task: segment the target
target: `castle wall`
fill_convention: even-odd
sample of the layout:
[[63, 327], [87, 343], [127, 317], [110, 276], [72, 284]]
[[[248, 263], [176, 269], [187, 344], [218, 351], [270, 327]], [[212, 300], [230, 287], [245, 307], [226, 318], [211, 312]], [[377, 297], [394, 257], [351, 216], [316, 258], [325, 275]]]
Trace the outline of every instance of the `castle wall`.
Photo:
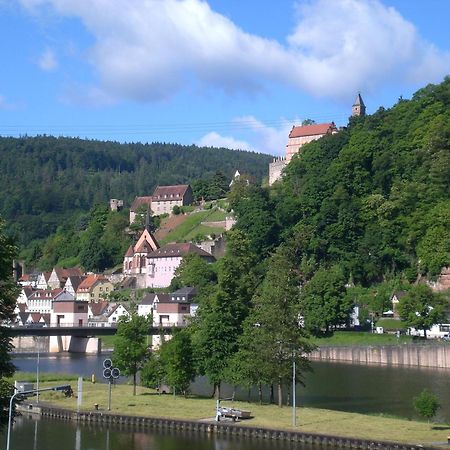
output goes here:
[[271, 185], [276, 181], [281, 178], [282, 174], [282, 171], [287, 164], [287, 162], [285, 158], [277, 158], [279, 159], [274, 159], [274, 161], [273, 162], [269, 164], [269, 185]]

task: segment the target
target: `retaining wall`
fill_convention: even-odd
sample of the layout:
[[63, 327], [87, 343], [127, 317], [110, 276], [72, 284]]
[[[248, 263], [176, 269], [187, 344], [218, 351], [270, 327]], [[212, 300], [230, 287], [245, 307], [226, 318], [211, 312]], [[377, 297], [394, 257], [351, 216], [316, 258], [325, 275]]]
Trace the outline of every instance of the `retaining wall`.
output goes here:
[[227, 423], [211, 421], [193, 421], [112, 414], [98, 411], [80, 412], [45, 406], [36, 407], [30, 404], [21, 406], [22, 413], [38, 414], [43, 416], [60, 420], [73, 420], [85, 423], [112, 424], [120, 426], [142, 429], [171, 430], [182, 432], [212, 434], [247, 438], [268, 439], [295, 442], [322, 447], [364, 449], [376, 449], [385, 450], [389, 449], [406, 450], [415, 450], [428, 448], [432, 449], [437, 447], [426, 447], [417, 445], [359, 439], [294, 431], [270, 429], [259, 427], [245, 426], [231, 422]]
[[450, 345], [420, 345], [407, 344], [395, 346], [324, 346], [311, 353], [311, 359], [315, 359], [329, 361], [343, 361], [352, 363], [375, 364], [379, 364], [397, 366], [426, 367], [439, 368], [450, 368]]

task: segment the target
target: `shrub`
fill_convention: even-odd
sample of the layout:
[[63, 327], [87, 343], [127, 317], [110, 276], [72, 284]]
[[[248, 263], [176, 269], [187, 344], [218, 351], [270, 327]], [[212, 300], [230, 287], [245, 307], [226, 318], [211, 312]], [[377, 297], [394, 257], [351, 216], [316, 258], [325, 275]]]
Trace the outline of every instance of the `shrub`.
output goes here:
[[414, 398], [413, 403], [415, 409], [420, 416], [429, 420], [434, 417], [436, 413], [440, 406], [437, 396], [433, 393], [426, 389], [424, 389], [418, 396]]

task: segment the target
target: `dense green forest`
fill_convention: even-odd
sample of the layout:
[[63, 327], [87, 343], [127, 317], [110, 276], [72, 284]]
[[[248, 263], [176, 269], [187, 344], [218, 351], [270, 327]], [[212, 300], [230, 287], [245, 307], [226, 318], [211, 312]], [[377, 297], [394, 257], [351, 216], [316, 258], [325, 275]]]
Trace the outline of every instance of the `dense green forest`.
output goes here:
[[237, 169], [250, 174], [260, 181], [267, 173], [267, 169], [271, 156], [222, 148], [204, 148], [162, 143], [144, 144], [134, 143], [126, 144], [69, 138], [41, 136], [16, 138], [8, 137], [0, 138], [0, 216], [6, 221], [8, 234], [14, 235], [20, 245], [28, 245], [33, 240], [47, 237], [56, 231], [57, 227], [76, 221], [80, 214], [88, 212], [94, 205], [107, 202], [111, 198], [123, 199], [128, 207], [136, 195], [151, 195], [156, 185], [191, 183], [196, 180], [210, 178], [219, 170], [230, 180]]
[[[309, 336], [327, 336], [338, 328], [349, 326], [352, 309], [358, 305], [360, 326], [369, 329], [384, 312], [392, 308], [391, 295], [398, 290], [406, 291], [397, 308], [401, 320], [396, 321], [398, 330], [411, 327], [427, 332], [433, 324], [444, 323], [449, 306], [449, 293], [435, 293], [423, 280], [436, 278], [442, 267], [450, 264], [450, 77], [439, 85], [430, 85], [417, 92], [411, 100], [400, 99], [390, 110], [381, 108], [371, 116], [351, 118], [347, 127], [334, 134], [305, 145], [286, 167], [284, 177], [268, 189], [239, 179], [233, 185], [227, 198], [236, 215], [237, 223], [229, 233], [225, 256], [211, 267], [196, 257], [183, 260], [177, 271], [173, 286], [193, 285], [197, 287], [199, 308], [192, 324], [151, 356], [142, 373], [143, 382], [151, 386], [164, 379], [183, 389], [193, 373], [180, 370], [177, 364], [183, 352], [195, 354], [195, 374], [205, 375], [214, 385], [219, 397], [221, 381], [248, 388], [265, 384], [277, 387], [280, 406], [289, 388], [293, 359], [300, 379], [308, 368], [306, 356], [313, 348]], [[186, 373], [183, 382], [175, 380], [174, 374]]]
[[441, 84], [428, 86], [418, 91], [410, 101], [400, 99], [394, 107], [388, 110], [381, 108], [371, 116], [351, 119], [348, 127], [335, 135], [326, 137], [310, 144], [288, 166], [283, 180], [275, 189], [272, 196], [274, 204], [274, 221], [280, 225], [281, 239], [285, 241], [295, 236], [308, 236], [307, 243], [302, 249], [305, 258], [315, 267], [339, 264], [355, 283], [370, 284], [401, 274], [411, 281], [422, 275], [435, 277], [444, 265], [450, 265], [450, 77]]

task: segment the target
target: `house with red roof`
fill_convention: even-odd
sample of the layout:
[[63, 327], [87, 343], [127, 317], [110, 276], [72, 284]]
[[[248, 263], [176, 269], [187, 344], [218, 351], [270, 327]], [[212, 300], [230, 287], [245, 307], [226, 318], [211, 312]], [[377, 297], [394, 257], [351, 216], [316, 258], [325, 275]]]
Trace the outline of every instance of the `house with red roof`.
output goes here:
[[83, 272], [78, 268], [63, 268], [55, 267], [52, 271], [48, 280], [47, 284], [50, 289], [63, 288], [67, 280], [71, 276], [77, 276], [81, 277]]
[[96, 274], [90, 274], [80, 283], [76, 291], [76, 299], [81, 301], [92, 302], [98, 302], [106, 298], [108, 294], [114, 290], [114, 286], [105, 276]]
[[[318, 124], [312, 123], [312, 124], [297, 126], [293, 126], [289, 134], [288, 141], [285, 152], [285, 156], [274, 159], [272, 163], [269, 164], [269, 185], [272, 185], [276, 181], [282, 177], [283, 170], [290, 161], [294, 155], [300, 153], [301, 149], [304, 145], [327, 135], [336, 134], [338, 130], [334, 122], [327, 122]], [[365, 116], [366, 108], [360, 93], [359, 92], [352, 107], [351, 117]]]
[[136, 215], [140, 211], [145, 211], [152, 215], [152, 196], [136, 196], [130, 208], [129, 217], [129, 221], [130, 225], [135, 221]]
[[193, 200], [193, 193], [190, 185], [173, 185], [171, 186], [157, 186], [152, 196], [151, 209], [154, 215], [171, 214], [175, 205], [179, 207], [192, 204]]
[[327, 135], [337, 133], [337, 128], [333, 121], [329, 123], [325, 123], [300, 126], [293, 126], [289, 134], [288, 141], [286, 148], [286, 162], [289, 163], [293, 156], [301, 151], [301, 147], [306, 144]]

